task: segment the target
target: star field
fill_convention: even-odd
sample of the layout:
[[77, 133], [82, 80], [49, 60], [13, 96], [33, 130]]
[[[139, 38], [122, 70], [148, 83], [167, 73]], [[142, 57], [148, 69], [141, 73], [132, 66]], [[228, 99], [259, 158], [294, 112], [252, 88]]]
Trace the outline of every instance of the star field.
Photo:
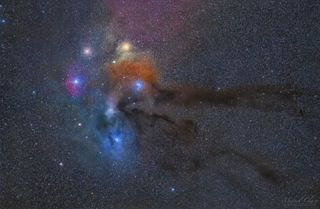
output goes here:
[[156, 0], [38, 1], [23, 1], [15, 0], [0, 2], [1, 63], [0, 92], [1, 97], [0, 180], [0, 209], [40, 208], [45, 209], [83, 208], [88, 209], [181, 208], [185, 209], [238, 208], [318, 208], [320, 203], [320, 143], [320, 111], [319, 107], [320, 85], [320, 33], [319, 1], [281, 1], [179, 0]]

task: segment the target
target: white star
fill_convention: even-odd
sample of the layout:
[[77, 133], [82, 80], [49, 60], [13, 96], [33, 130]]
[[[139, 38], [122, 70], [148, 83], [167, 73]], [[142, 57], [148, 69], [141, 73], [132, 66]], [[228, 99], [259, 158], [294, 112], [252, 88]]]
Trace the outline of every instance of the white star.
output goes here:
[[77, 80], [76, 78], [73, 82], [74, 84], [78, 84], [79, 82], [78, 78]]
[[87, 47], [83, 48], [83, 52], [82, 50], [83, 55], [88, 57], [92, 56], [92, 52], [93, 53], [91, 48], [90, 47]]

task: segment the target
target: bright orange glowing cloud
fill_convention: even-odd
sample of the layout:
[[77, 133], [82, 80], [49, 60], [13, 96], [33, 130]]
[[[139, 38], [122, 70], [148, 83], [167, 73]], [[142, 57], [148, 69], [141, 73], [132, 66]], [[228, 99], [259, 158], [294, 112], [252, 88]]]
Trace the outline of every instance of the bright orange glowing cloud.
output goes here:
[[136, 59], [131, 59], [121, 60], [116, 63], [109, 66], [109, 81], [112, 86], [127, 87], [128, 87], [134, 82], [138, 80], [142, 82], [148, 87], [149, 87], [153, 84], [154, 84], [158, 83], [159, 77], [156, 69], [155, 68], [154, 64], [151, 59], [143, 58], [134, 58]]

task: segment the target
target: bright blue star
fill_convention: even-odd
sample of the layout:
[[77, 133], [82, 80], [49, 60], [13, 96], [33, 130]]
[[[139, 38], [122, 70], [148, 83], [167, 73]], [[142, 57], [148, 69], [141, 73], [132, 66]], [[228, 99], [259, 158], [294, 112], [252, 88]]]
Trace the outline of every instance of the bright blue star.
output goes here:
[[144, 83], [142, 81], [138, 80], [136, 82], [135, 80], [134, 86], [135, 90], [140, 91], [144, 89]]
[[171, 192], [175, 192], [176, 191], [175, 187], [171, 187], [170, 190]]
[[109, 117], [108, 118], [112, 117], [115, 113], [115, 112], [114, 108], [110, 107], [109, 106], [105, 112], [105, 116]]
[[115, 137], [114, 140], [114, 141], [119, 142], [120, 140], [120, 138], [119, 137]]
[[111, 133], [111, 136], [110, 136], [113, 141], [114, 142], [118, 144], [121, 144], [122, 142], [122, 134], [118, 132]]
[[79, 80], [78, 79], [74, 79], [73, 83], [75, 84], [79, 84]]

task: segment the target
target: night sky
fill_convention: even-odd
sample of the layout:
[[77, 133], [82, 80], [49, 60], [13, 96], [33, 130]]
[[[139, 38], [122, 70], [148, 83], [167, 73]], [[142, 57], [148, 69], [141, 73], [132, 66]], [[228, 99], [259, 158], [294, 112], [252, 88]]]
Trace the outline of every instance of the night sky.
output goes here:
[[320, 2], [296, 0], [101, 0], [6, 0], [0, 2], [1, 57], [0, 99], [0, 209], [147, 209], [272, 208], [320, 208]]

